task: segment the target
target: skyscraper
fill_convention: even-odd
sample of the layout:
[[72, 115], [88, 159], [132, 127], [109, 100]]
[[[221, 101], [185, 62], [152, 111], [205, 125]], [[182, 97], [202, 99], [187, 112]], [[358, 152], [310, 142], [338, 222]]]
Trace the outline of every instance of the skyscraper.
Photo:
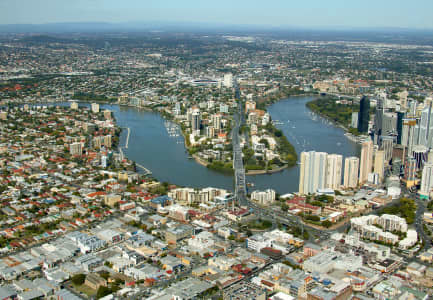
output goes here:
[[430, 106], [423, 108], [421, 115], [419, 132], [418, 144], [423, 145], [427, 147], [431, 147], [431, 142], [433, 135], [433, 121], [432, 110]]
[[409, 188], [415, 185], [416, 180], [417, 162], [413, 157], [408, 157], [408, 158], [405, 162], [404, 174], [404, 178], [406, 182], [406, 186]]
[[358, 130], [360, 133], [364, 133], [368, 131], [369, 115], [370, 106], [370, 102], [368, 98], [365, 96], [363, 96], [360, 102], [360, 108], [358, 120]]
[[201, 120], [200, 113], [198, 112], [194, 112], [191, 117], [191, 126], [193, 133], [198, 133], [200, 132], [200, 128]]
[[351, 121], [351, 127], [354, 128], [358, 128], [358, 119], [359, 115], [358, 117], [359, 112], [352, 112]]
[[374, 173], [377, 173], [379, 177], [379, 182], [382, 182], [384, 178], [384, 174], [385, 156], [385, 152], [382, 150], [381, 150], [376, 151], [376, 152], [374, 164]]
[[103, 142], [105, 147], [110, 148], [112, 147], [112, 139], [111, 135], [107, 135], [103, 137]]
[[70, 154], [73, 155], [82, 155], [83, 151], [83, 148], [81, 143], [79, 142], [75, 142], [70, 145]]
[[326, 175], [326, 188], [335, 189], [339, 189], [341, 185], [342, 173], [342, 155], [335, 154], [331, 154], [327, 156]]
[[397, 112], [397, 144], [401, 144], [402, 135], [403, 127], [403, 122], [405, 114], [404, 112]]
[[309, 151], [311, 152], [302, 152], [301, 155], [300, 176], [299, 185], [299, 194], [311, 194], [316, 193], [317, 190], [325, 187], [326, 170], [327, 158], [327, 153], [321, 152]]
[[429, 198], [430, 191], [432, 190], [433, 186], [433, 163], [426, 163], [423, 169], [422, 174], [421, 186], [420, 193], [420, 197], [427, 199]]
[[416, 119], [410, 118], [408, 118], [403, 120], [403, 127], [402, 134], [401, 145], [408, 148], [406, 153], [412, 153], [413, 147], [415, 143], [416, 145], [417, 137], [415, 132], [416, 126]]
[[345, 159], [344, 178], [344, 187], [347, 188], [356, 188], [358, 184], [359, 161], [359, 157], [348, 157]]
[[211, 138], [213, 138], [215, 135], [215, 128], [213, 126], [210, 126], [206, 127], [206, 137]]
[[212, 116], [212, 123], [213, 127], [217, 130], [220, 130], [221, 128], [221, 115], [219, 114], [215, 114], [213, 115]]
[[233, 87], [233, 75], [230, 73], [228, 73], [224, 75], [223, 83], [224, 87], [229, 88]]
[[99, 113], [100, 108], [98, 103], [92, 103], [91, 105], [91, 109], [93, 113]]
[[389, 163], [392, 157], [394, 144], [394, 138], [391, 136], [382, 136], [381, 139], [381, 148], [383, 149], [385, 156], [384, 155], [384, 160], [385, 164]]
[[362, 147], [361, 153], [360, 168], [359, 183], [362, 184], [366, 182], [368, 178], [368, 174], [370, 173], [372, 169], [373, 159], [373, 142], [370, 140], [363, 142]]
[[401, 173], [402, 160], [398, 158], [394, 158], [392, 162], [392, 174], [399, 177]]
[[407, 103], [408, 91], [404, 90], [406, 91], [399, 92], [398, 95], [400, 102], [400, 106], [403, 110], [404, 109], [407, 107]]
[[393, 112], [389, 112], [385, 111], [383, 115], [382, 126], [382, 136], [387, 135], [395, 135], [397, 132], [397, 124], [398, 118], [397, 114]]
[[[378, 98], [375, 112], [374, 123], [374, 144], [379, 144], [380, 142], [380, 136], [382, 135], [383, 117], [384, 113], [383, 100]], [[359, 132], [359, 127], [358, 130]]]
[[417, 101], [415, 100], [411, 100], [409, 101], [408, 110], [408, 116], [413, 117], [416, 115], [417, 105]]

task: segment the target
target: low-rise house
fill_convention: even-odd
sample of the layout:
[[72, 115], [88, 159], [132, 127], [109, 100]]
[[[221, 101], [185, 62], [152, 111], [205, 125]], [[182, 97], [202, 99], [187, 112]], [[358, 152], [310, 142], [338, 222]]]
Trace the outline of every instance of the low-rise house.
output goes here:
[[97, 290], [102, 286], [106, 287], [107, 285], [107, 281], [103, 278], [94, 273], [92, 273], [87, 275], [85, 281], [85, 285], [95, 290]]
[[89, 272], [93, 271], [96, 268], [103, 265], [103, 260], [100, 258], [92, 254], [86, 254], [76, 259], [75, 263], [86, 271]]
[[179, 225], [178, 227], [172, 228], [167, 229], [165, 233], [165, 238], [168, 244], [175, 244], [179, 241], [192, 235], [193, 231], [192, 227], [188, 225]]
[[160, 260], [161, 263], [164, 270], [169, 271], [175, 271], [182, 268], [184, 266], [182, 263], [181, 259], [178, 258], [170, 255], [168, 255]]

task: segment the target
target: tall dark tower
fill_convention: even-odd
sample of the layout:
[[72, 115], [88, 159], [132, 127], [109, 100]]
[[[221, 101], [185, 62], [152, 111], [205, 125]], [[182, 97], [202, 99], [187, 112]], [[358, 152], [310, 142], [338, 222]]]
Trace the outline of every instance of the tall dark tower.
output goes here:
[[376, 145], [380, 145], [380, 138], [382, 134], [384, 113], [383, 101], [382, 99], [378, 99], [377, 101], [375, 114], [374, 123], [374, 144]]
[[360, 109], [358, 117], [358, 132], [362, 133], [366, 133], [368, 130], [369, 117], [370, 103], [369, 99], [365, 96], [363, 96], [360, 102]]
[[397, 112], [397, 144], [401, 145], [401, 142], [403, 130], [403, 120], [405, 116], [405, 113], [403, 112]]

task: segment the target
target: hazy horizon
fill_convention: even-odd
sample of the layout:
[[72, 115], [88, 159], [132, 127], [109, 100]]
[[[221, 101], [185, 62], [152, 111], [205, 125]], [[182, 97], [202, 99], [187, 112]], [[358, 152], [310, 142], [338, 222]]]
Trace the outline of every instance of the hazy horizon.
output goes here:
[[253, 0], [247, 1], [243, 0], [233, 1], [223, 0], [212, 2], [207, 2], [192, 0], [178, 1], [166, 0], [154, 1], [126, 0], [122, 2], [111, 0], [83, 0], [69, 1], [47, 0], [36, 1], [32, 0], [16, 0], [12, 1], [0, 0], [0, 25], [46, 25], [58, 23], [107, 23], [116, 25], [129, 24], [150, 24], [154, 23], [175, 24], [189, 23], [228, 26], [234, 26], [291, 29], [368, 29], [383, 28], [429, 30], [433, 29], [433, 20], [430, 15], [433, 10], [433, 1], [419, 0], [415, 3], [399, 0], [392, 1], [388, 0], [377, 1], [369, 0], [353, 3], [341, 0], [332, 0], [328, 1], [310, 0], [300, 2], [277, 0], [264, 1]]

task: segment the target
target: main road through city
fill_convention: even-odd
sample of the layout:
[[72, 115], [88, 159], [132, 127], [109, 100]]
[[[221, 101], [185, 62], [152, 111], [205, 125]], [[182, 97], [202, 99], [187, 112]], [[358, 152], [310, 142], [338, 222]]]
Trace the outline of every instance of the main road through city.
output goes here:
[[248, 204], [246, 193], [245, 170], [244, 168], [242, 154], [242, 150], [240, 146], [240, 141], [239, 132], [241, 124], [244, 121], [242, 109], [243, 105], [239, 101], [239, 113], [234, 115], [235, 121], [235, 125], [232, 131], [233, 158], [233, 164], [235, 180], [235, 195], [237, 200], [240, 205], [244, 205]]
[[[296, 216], [291, 216], [279, 211], [268, 208], [263, 208], [248, 200], [247, 195], [244, 164], [243, 163], [242, 150], [240, 146], [240, 127], [245, 124], [245, 120], [242, 102], [239, 100], [238, 113], [234, 115], [234, 119], [235, 123], [232, 130], [233, 160], [233, 164], [235, 180], [235, 196], [239, 205], [248, 207], [258, 217], [268, 220], [272, 222], [272, 228], [275, 229], [278, 223], [287, 226], [292, 226], [299, 225], [309, 232], [309, 239], [313, 240], [315, 236], [319, 236], [323, 238], [329, 237], [329, 233], [324, 233], [315, 228], [302, 223]], [[236, 99], [239, 99], [239, 90], [236, 86]]]

